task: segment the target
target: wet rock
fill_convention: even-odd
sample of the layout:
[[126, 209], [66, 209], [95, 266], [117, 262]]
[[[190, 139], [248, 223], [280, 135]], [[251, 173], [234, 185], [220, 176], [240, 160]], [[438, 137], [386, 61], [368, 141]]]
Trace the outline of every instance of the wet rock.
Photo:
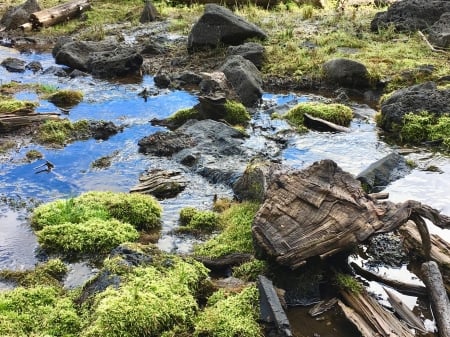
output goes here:
[[81, 71], [77, 69], [74, 69], [74, 70], [70, 72], [69, 77], [72, 78], [84, 77], [89, 76], [89, 74], [85, 72]]
[[96, 295], [104, 291], [109, 287], [113, 288], [118, 289], [121, 283], [121, 279], [120, 276], [112, 274], [109, 270], [102, 270], [97, 276], [86, 283], [83, 287], [80, 295], [75, 302], [81, 304], [92, 298]]
[[383, 233], [385, 234], [380, 234], [373, 237], [368, 240], [368, 247], [366, 253], [368, 255], [368, 259], [365, 264], [369, 266], [375, 268], [384, 265], [388, 267], [395, 267], [397, 268], [408, 262], [408, 255], [403, 247], [402, 239], [398, 236], [391, 233]]
[[174, 198], [186, 188], [188, 182], [179, 171], [169, 171], [157, 169], [154, 169], [140, 176], [139, 180], [139, 184], [130, 189], [130, 193], [137, 193], [150, 194], [159, 199]]
[[446, 48], [450, 47], [450, 11], [442, 14], [439, 20], [434, 23], [429, 29], [428, 34], [428, 38], [431, 44], [437, 47], [442, 48]]
[[246, 39], [255, 38], [265, 39], [267, 36], [260, 28], [253, 24], [246, 21], [240, 17], [235, 15], [232, 11], [216, 4], [206, 4], [204, 13], [193, 27], [188, 38], [188, 50], [191, 52], [199, 49], [214, 48], [221, 44], [232, 45], [237, 45], [243, 43]]
[[141, 14], [141, 16], [139, 22], [141, 23], [145, 23], [155, 21], [159, 15], [159, 14], [156, 8], [151, 1], [147, 0], [145, 2], [144, 8]]
[[122, 260], [121, 262], [126, 266], [131, 267], [150, 265], [153, 261], [153, 257], [147, 253], [142, 252], [138, 250], [130, 248], [126, 245], [121, 245], [111, 250], [110, 257], [113, 258], [119, 256]]
[[158, 71], [158, 73], [154, 76], [154, 80], [155, 84], [158, 88], [167, 88], [170, 86], [171, 80], [170, 75], [167, 73], [163, 71]]
[[393, 152], [373, 163], [363, 171], [357, 175], [356, 179], [360, 180], [364, 188], [367, 193], [374, 193], [382, 191], [387, 185], [406, 176], [411, 170], [407, 164], [405, 158], [396, 152]]
[[194, 139], [188, 135], [181, 132], [178, 131], [174, 132], [157, 132], [149, 136], [145, 137], [138, 142], [139, 152], [147, 154], [151, 154], [159, 156], [170, 156], [184, 149], [195, 146], [196, 144]]
[[66, 37], [62, 39], [58, 40], [52, 51], [56, 63], [64, 65], [71, 68], [80, 70], [85, 72], [89, 72], [89, 62], [91, 53], [106, 49], [107, 50], [114, 50], [116, 46], [110, 43], [98, 42], [92, 42], [74, 41]]
[[225, 74], [227, 79], [233, 88], [236, 94], [244, 105], [248, 107], [254, 106], [261, 98], [263, 93], [262, 86], [262, 78], [260, 72], [252, 62], [239, 55], [235, 55], [227, 58], [224, 64], [218, 69]]
[[140, 54], [147, 55], [161, 55], [167, 53], [167, 48], [162, 44], [156, 41], [152, 40], [151, 40], [144, 45], [140, 51]]
[[174, 80], [179, 81], [181, 86], [188, 85], [199, 85], [199, 83], [203, 80], [202, 76], [192, 71], [185, 71], [177, 75], [176, 73], [174, 76]]
[[15, 72], [20, 73], [25, 72], [25, 68], [26, 62], [22, 60], [16, 58], [8, 57], [1, 62], [1, 64], [4, 68], [10, 72]]
[[351, 88], [366, 88], [370, 87], [369, 75], [366, 67], [361, 63], [353, 60], [341, 58], [336, 58], [338, 59], [333, 59], [327, 62], [323, 65], [323, 69], [325, 73], [325, 79], [332, 84], [336, 84], [340, 86]]
[[33, 73], [39, 72], [39, 71], [43, 70], [42, 64], [38, 61], [33, 61], [29, 63], [24, 67], [27, 69], [33, 71]]
[[63, 67], [55, 66], [51, 66], [47, 68], [43, 71], [44, 76], [45, 75], [51, 75], [59, 77], [67, 77], [67, 72]]
[[117, 134], [123, 130], [123, 126], [116, 126], [113, 122], [101, 121], [90, 121], [89, 124], [89, 128], [91, 132], [94, 139], [101, 140], [106, 140], [113, 135]]
[[259, 69], [261, 69], [264, 59], [265, 48], [261, 44], [254, 42], [248, 42], [241, 45], [228, 47], [227, 52], [228, 55], [239, 55], [250, 61]]
[[432, 114], [439, 116], [450, 112], [450, 89], [439, 89], [433, 81], [424, 83], [401, 89], [396, 91], [381, 103], [381, 117], [379, 125], [383, 130], [391, 132], [394, 131], [395, 127], [402, 124], [402, 122], [404, 115], [411, 112], [416, 113], [427, 111]]
[[29, 18], [30, 14], [41, 10], [37, 0], [27, 0], [26, 2], [18, 6], [9, 8], [2, 17], [0, 21], [0, 28], [3, 27], [7, 30], [13, 30], [19, 28], [19, 26], [27, 22]]
[[444, 1], [412, 0], [404, 0], [393, 3], [385, 12], [377, 13], [371, 23], [371, 30], [376, 31], [387, 27], [391, 24], [393, 24], [397, 30], [406, 31], [412, 31], [428, 29], [431, 26], [441, 17], [442, 13], [450, 12], [450, 1]]

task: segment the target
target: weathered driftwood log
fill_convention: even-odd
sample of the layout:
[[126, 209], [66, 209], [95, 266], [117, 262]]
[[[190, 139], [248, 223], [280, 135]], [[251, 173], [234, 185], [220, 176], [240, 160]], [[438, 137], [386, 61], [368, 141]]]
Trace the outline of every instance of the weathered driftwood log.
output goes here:
[[427, 227], [421, 217], [428, 218], [438, 226], [445, 228], [450, 226], [450, 218], [440, 214], [437, 210], [415, 201], [407, 201], [403, 203], [395, 204], [389, 201], [379, 201], [371, 197], [361, 188], [361, 184], [350, 174], [342, 170], [332, 160], [325, 160], [315, 163], [307, 169], [278, 175], [271, 183], [266, 194], [266, 199], [256, 215], [252, 229], [253, 236], [259, 253], [273, 259], [278, 263], [295, 269], [304, 263], [306, 259], [316, 256], [327, 257], [341, 251], [345, 251], [364, 241], [371, 235], [395, 230], [409, 219], [413, 219], [419, 228], [425, 250], [425, 255], [429, 255], [430, 245]]
[[[430, 254], [431, 260], [435, 261], [439, 266], [444, 282], [448, 294], [450, 294], [450, 243], [435, 234], [430, 235], [431, 241], [431, 249]], [[423, 261], [428, 259], [423, 256], [420, 249], [421, 244], [421, 240], [419, 232], [412, 222], [408, 222], [405, 226], [403, 226], [398, 230], [404, 239], [403, 242], [404, 246], [410, 253], [410, 257], [418, 258]]]
[[22, 110], [14, 113], [2, 114], [0, 116], [0, 132], [8, 132], [40, 122], [51, 119], [58, 119], [60, 114], [58, 113], [37, 113], [29, 111], [26, 112]]
[[450, 302], [445, 289], [440, 271], [436, 262], [432, 261], [429, 261], [422, 264], [421, 272], [422, 272], [424, 283], [426, 284], [429, 294], [433, 314], [435, 318], [438, 331], [440, 337], [450, 337]]
[[319, 131], [328, 132], [349, 132], [352, 130], [351, 129], [325, 120], [317, 117], [314, 117], [306, 113], [304, 115], [304, 125], [308, 128]]
[[402, 337], [411, 337], [415, 335], [391, 313], [386, 310], [374, 299], [368, 295], [366, 291], [352, 292], [344, 290], [341, 290], [341, 294], [345, 302], [350, 308], [347, 307], [339, 301], [338, 303], [346, 316], [358, 329], [364, 337], [382, 336], [385, 337], [391, 336]]
[[90, 0], [75, 0], [60, 5], [31, 14], [29, 20], [31, 22], [33, 29], [37, 30], [54, 25], [61, 22], [67, 21], [74, 18], [78, 16], [83, 12], [90, 8]]
[[175, 197], [177, 195], [185, 189], [187, 185], [187, 180], [183, 177], [181, 172], [177, 171], [168, 171], [157, 169], [148, 172], [142, 175], [139, 179], [139, 184], [135, 186], [130, 189], [130, 193], [136, 193], [150, 194], [160, 199], [169, 198]]

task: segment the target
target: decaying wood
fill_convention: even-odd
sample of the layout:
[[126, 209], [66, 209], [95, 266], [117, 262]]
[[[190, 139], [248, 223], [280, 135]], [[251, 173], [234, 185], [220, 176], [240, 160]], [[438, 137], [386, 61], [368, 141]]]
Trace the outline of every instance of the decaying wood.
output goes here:
[[313, 129], [318, 131], [329, 132], [348, 132], [352, 131], [349, 128], [333, 123], [317, 117], [314, 117], [306, 113], [304, 115], [304, 123], [307, 128]]
[[421, 332], [425, 333], [426, 329], [422, 321], [410, 310], [396, 294], [386, 288], [383, 288], [388, 296], [388, 300], [396, 313], [405, 321], [407, 325]]
[[353, 262], [349, 265], [354, 269], [355, 273], [363, 277], [369, 281], [375, 281], [393, 288], [402, 293], [406, 295], [415, 296], [427, 296], [427, 291], [425, 286], [410, 284], [396, 280], [388, 279], [380, 276], [376, 274], [364, 269], [355, 263]]
[[42, 28], [48, 27], [74, 18], [79, 16], [83, 12], [90, 8], [90, 0], [75, 0], [54, 7], [37, 12], [31, 14], [29, 20], [34, 30], [38, 30]]
[[321, 301], [313, 306], [308, 312], [309, 316], [315, 317], [329, 310], [333, 307], [335, 306], [338, 301], [339, 300], [335, 297], [327, 301]]
[[[265, 8], [270, 8], [280, 3], [280, 1], [278, 0], [255, 0], [251, 2], [254, 5]], [[219, 3], [215, 0], [176, 0], [175, 3], [186, 4], [190, 5], [195, 4], [202, 4], [202, 5], [210, 3]], [[244, 1], [243, 2], [230, 0], [223, 0], [219, 2], [221, 5], [229, 7], [234, 7], [239, 6], [246, 5], [249, 3]]]
[[[447, 292], [450, 294], [450, 243], [435, 234], [430, 234], [431, 244], [431, 248], [430, 255], [431, 259], [437, 263], [441, 272]], [[410, 256], [413, 257], [417, 256], [423, 260], [428, 260], [422, 255], [420, 250], [421, 244], [421, 240], [419, 232], [412, 222], [410, 222], [398, 229], [404, 239], [403, 242], [404, 247], [410, 252]]]
[[25, 32], [31, 31], [33, 27], [31, 23], [30, 22], [26, 22], [28, 23], [25, 23], [19, 26], [20, 29]]
[[421, 272], [428, 291], [432, 309], [438, 329], [439, 337], [450, 337], [450, 302], [445, 289], [440, 271], [436, 262], [432, 261], [429, 261], [422, 264]]
[[186, 180], [179, 171], [168, 171], [157, 169], [148, 172], [142, 175], [139, 179], [140, 183], [130, 189], [130, 193], [136, 193], [151, 194], [157, 198], [170, 198], [175, 196], [181, 192], [186, 188], [187, 184]]
[[387, 192], [377, 192], [375, 193], [371, 193], [369, 194], [371, 198], [379, 200], [384, 200], [389, 198], [389, 193]]
[[264, 276], [260, 275], [257, 282], [260, 295], [260, 319], [264, 322], [276, 325], [277, 331], [277, 336], [282, 337], [288, 337], [292, 336], [290, 324], [286, 314], [282, 306], [272, 282]]
[[278, 263], [294, 269], [302, 265], [306, 259], [316, 256], [327, 257], [341, 251], [349, 250], [372, 235], [392, 231], [405, 223], [410, 218], [419, 219], [416, 225], [426, 227], [420, 230], [427, 256], [430, 248], [428, 232], [425, 223], [420, 217], [428, 218], [438, 226], [445, 228], [450, 226], [450, 218], [440, 214], [437, 210], [416, 201], [408, 201], [398, 204], [387, 201], [379, 201], [364, 192], [359, 181], [350, 174], [342, 170], [332, 160], [322, 160], [303, 170], [280, 174], [272, 180], [266, 194], [266, 199], [256, 215], [253, 225], [252, 231], [258, 251], [273, 259]]
[[411, 337], [415, 335], [410, 331], [406, 325], [401, 323], [392, 313], [386, 310], [374, 299], [367, 294], [364, 290], [357, 292], [352, 292], [344, 290], [341, 290], [341, 294], [345, 302], [352, 310], [345, 309], [341, 304], [339, 304], [341, 308], [346, 315], [348, 319], [354, 323], [364, 337], [382, 336], [386, 337], [390, 336], [405, 337]]
[[8, 132], [40, 122], [51, 119], [58, 119], [60, 114], [58, 113], [39, 113], [33, 112], [29, 110], [18, 110], [17, 112], [4, 114], [0, 114], [0, 131], [4, 132]]

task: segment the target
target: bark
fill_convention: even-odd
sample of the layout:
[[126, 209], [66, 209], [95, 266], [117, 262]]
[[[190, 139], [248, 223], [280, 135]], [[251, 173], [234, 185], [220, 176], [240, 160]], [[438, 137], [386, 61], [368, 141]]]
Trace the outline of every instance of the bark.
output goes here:
[[1, 114], [0, 119], [0, 132], [8, 132], [40, 122], [51, 119], [58, 119], [60, 114], [58, 113], [46, 113], [24, 112], [23, 110], [16, 113]]
[[426, 284], [429, 294], [432, 309], [440, 337], [450, 337], [450, 302], [445, 289], [440, 271], [437, 263], [433, 261], [429, 261], [422, 264], [421, 272], [422, 272], [424, 283]]
[[31, 23], [34, 30], [37, 30], [54, 25], [58, 23], [70, 20], [80, 15], [81, 13], [90, 8], [90, 0], [75, 0], [70, 2], [66, 3], [47, 9], [31, 14], [29, 20]]
[[307, 128], [313, 129], [318, 131], [329, 132], [348, 132], [352, 131], [349, 128], [330, 122], [320, 118], [314, 117], [306, 113], [304, 115], [304, 123]]

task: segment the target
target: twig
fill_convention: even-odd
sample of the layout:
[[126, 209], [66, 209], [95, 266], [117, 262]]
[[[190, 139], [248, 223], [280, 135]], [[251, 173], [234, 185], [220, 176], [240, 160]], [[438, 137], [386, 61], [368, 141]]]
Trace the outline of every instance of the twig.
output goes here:
[[437, 49], [431, 44], [423, 33], [419, 30], [418, 33], [422, 38], [428, 46], [432, 51], [446, 54], [450, 54], [447, 51], [439, 49]]

